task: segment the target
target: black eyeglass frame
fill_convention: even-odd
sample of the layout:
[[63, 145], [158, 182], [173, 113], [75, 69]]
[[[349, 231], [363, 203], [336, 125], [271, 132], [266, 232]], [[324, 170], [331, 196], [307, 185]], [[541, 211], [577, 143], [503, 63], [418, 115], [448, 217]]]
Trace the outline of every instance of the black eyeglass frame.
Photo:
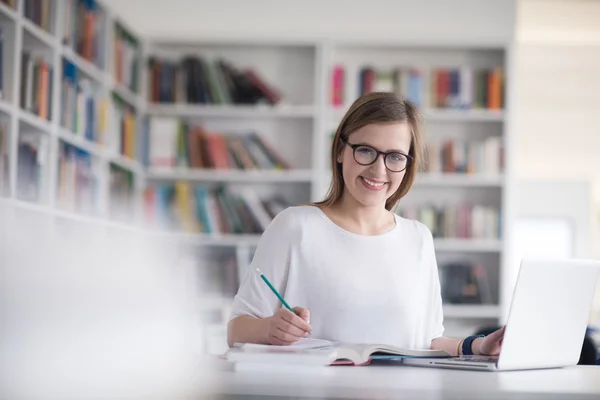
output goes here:
[[[360, 165], [364, 166], [368, 166], [374, 164], [378, 160], [380, 155], [384, 155], [384, 164], [386, 168], [391, 172], [398, 173], [406, 170], [412, 163], [414, 159], [413, 157], [409, 155], [402, 152], [396, 151], [386, 152], [380, 151], [376, 149], [371, 146], [362, 144], [351, 144], [346, 139], [340, 138], [342, 142], [352, 148], [353, 152], [353, 157], [356, 162]], [[406, 166], [402, 169], [398, 171], [393, 170], [388, 167], [387, 162], [387, 156], [392, 154], [401, 154], [407, 158]], [[372, 162], [367, 164], [362, 163], [357, 160], [355, 154], [358, 147], [366, 147], [371, 149], [376, 152], [376, 156]]]

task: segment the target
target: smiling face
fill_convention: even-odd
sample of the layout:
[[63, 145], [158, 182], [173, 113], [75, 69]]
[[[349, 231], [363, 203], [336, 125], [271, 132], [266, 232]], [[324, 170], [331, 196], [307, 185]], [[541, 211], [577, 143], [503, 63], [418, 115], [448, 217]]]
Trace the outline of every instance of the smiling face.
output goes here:
[[[371, 92], [361, 96], [354, 101], [341, 120], [334, 135], [330, 152], [332, 177], [328, 192], [322, 201], [313, 204], [324, 208], [336, 206], [342, 199], [358, 202], [358, 204], [380, 206], [383, 201], [386, 210], [392, 211], [401, 199], [408, 193], [421, 166], [424, 153], [422, 117], [416, 105], [392, 92]], [[410, 156], [410, 162], [407, 168], [400, 172], [392, 172], [384, 168], [383, 156], [379, 155], [373, 165], [362, 165], [354, 160], [352, 147], [348, 146], [362, 143], [380, 152], [399, 151]], [[368, 151], [363, 154], [361, 160], [368, 160]], [[388, 155], [388, 167], [390, 163]]]
[[[365, 145], [382, 152], [399, 152], [408, 156], [411, 144], [411, 130], [408, 122], [395, 122], [393, 123], [377, 123], [366, 125], [350, 134], [338, 159], [342, 164], [343, 177], [345, 185], [344, 196], [351, 196], [360, 205], [370, 207], [385, 207], [386, 200], [398, 190], [406, 172], [406, 168], [400, 172], [393, 172], [386, 168], [383, 154], [378, 155], [376, 161], [370, 165], [362, 165], [355, 160], [354, 149], [349, 145]], [[364, 164], [373, 155], [371, 151], [365, 148], [356, 148], [356, 158]], [[387, 160], [389, 168], [396, 169], [394, 165], [399, 165], [403, 162], [402, 155], [389, 155]]]

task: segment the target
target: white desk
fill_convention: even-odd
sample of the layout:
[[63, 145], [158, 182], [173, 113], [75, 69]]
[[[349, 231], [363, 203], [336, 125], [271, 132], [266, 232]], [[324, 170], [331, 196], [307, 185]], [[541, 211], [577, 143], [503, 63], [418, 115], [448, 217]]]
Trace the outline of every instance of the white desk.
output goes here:
[[503, 398], [534, 399], [543, 398], [566, 399], [570, 398], [585, 399], [600, 399], [600, 367], [580, 366], [558, 369], [504, 372], [462, 371], [443, 369], [410, 367], [406, 366], [376, 366], [358, 367], [336, 366], [317, 372], [278, 372], [274, 369], [270, 372], [260, 372], [223, 370], [216, 374], [214, 382], [219, 399], [273, 396], [304, 398], [342, 398], [371, 399], [406, 398], [462, 399]]

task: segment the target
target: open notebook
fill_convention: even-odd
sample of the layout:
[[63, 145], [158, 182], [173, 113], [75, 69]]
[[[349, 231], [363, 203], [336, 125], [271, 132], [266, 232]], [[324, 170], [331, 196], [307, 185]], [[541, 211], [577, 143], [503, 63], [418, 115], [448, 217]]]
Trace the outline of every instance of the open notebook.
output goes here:
[[339, 365], [343, 364], [368, 365], [373, 359], [413, 357], [450, 357], [447, 352], [436, 350], [427, 350], [405, 349], [387, 345], [371, 344], [349, 344], [332, 342], [318, 339], [304, 338], [295, 344], [288, 346], [282, 346], [251, 344], [237, 344], [225, 354], [228, 361], [241, 363], [284, 364], [319, 365]]

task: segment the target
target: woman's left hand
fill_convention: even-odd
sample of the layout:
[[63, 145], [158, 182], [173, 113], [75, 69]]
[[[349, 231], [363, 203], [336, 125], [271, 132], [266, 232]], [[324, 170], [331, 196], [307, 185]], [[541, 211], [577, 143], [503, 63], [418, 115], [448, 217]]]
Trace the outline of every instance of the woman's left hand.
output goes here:
[[474, 354], [480, 354], [484, 355], [495, 356], [499, 355], [502, 344], [503, 339], [506, 325], [501, 328], [483, 338], [479, 338], [474, 341], [473, 346]]

